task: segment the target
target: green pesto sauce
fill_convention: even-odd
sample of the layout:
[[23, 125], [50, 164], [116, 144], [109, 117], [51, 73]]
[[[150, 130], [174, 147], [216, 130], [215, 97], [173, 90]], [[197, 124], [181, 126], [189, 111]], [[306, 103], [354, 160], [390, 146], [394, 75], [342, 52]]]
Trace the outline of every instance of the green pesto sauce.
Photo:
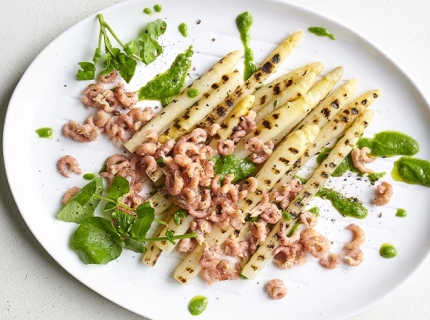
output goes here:
[[187, 37], [188, 35], [188, 27], [186, 23], [181, 23], [178, 27], [179, 32], [180, 32], [183, 37]]
[[410, 156], [414, 155], [419, 151], [419, 147], [418, 142], [409, 136], [405, 134], [395, 131], [382, 131], [374, 136], [373, 138], [362, 138], [358, 141], [357, 145], [359, 148], [366, 147], [370, 148], [372, 155], [376, 156], [385, 157], [389, 157], [399, 155]]
[[308, 211], [313, 214], [317, 217], [321, 216], [320, 215], [320, 209], [317, 207], [313, 207], [308, 210]]
[[321, 27], [310, 27], [309, 26], [308, 31], [318, 36], [326, 36], [333, 40], [337, 39], [336, 38], [333, 34], [326, 29]]
[[368, 211], [363, 205], [357, 198], [348, 198], [336, 191], [331, 189], [326, 188], [322, 188], [317, 192], [316, 196], [329, 200], [337, 211], [342, 215], [351, 217], [359, 219], [363, 219], [367, 217]]
[[191, 88], [187, 90], [187, 96], [191, 98], [194, 98], [198, 96], [199, 92], [199, 90], [194, 88]]
[[53, 129], [48, 127], [43, 127], [45, 128], [40, 128], [34, 131], [38, 134], [39, 138], [44, 138], [51, 139], [53, 134]]
[[155, 6], [154, 4], [154, 8], [155, 12], [159, 13], [160, 12], [162, 11], [162, 6], [160, 4], [156, 4]]
[[191, 45], [185, 52], [178, 55], [168, 70], [163, 73], [158, 75], [144, 86], [139, 89], [139, 100], [147, 99], [152, 100], [160, 100], [164, 107], [175, 96], [180, 93], [181, 90], [184, 85], [186, 77], [191, 66], [192, 61], [191, 58], [193, 54], [192, 49]]
[[152, 10], [151, 9], [147, 7], [147, 8], [144, 9], [143, 12], [148, 15], [152, 14]]
[[417, 184], [425, 186], [430, 188], [430, 161], [411, 157], [401, 157], [394, 163], [394, 167], [391, 173], [393, 179], [397, 181], [401, 181], [410, 184]]
[[214, 164], [214, 173], [220, 175], [221, 180], [228, 174], [234, 174], [234, 178], [232, 183], [248, 178], [251, 174], [255, 172], [257, 166], [252, 162], [246, 159], [240, 160], [233, 154], [230, 155], [224, 156], [218, 155], [211, 159]]
[[[345, 172], [350, 171], [354, 172], [361, 175], [360, 171], [355, 168], [352, 161], [351, 155], [349, 154], [348, 156], [344, 158], [335, 170], [332, 175], [334, 177], [338, 177], [342, 176]], [[317, 163], [320, 164], [325, 160], [332, 149], [333, 148], [323, 148], [316, 158]]]
[[83, 175], [83, 178], [86, 180], [93, 180], [96, 176], [96, 174], [91, 173], [87, 173]]
[[192, 316], [193, 315], [194, 316], [199, 315], [205, 310], [208, 304], [208, 300], [206, 297], [199, 295], [197, 295], [191, 299], [188, 305], [188, 309]]
[[368, 177], [371, 182], [371, 183], [375, 183], [377, 181], [381, 178], [385, 176], [386, 172], [382, 172], [378, 173], [374, 172], [373, 173], [369, 173], [368, 176]]
[[398, 210], [397, 208], [396, 215], [398, 217], [406, 217], [407, 215], [407, 213], [405, 209], [399, 208]]
[[387, 243], [383, 243], [385, 244], [382, 244], [379, 250], [379, 252], [380, 256], [387, 259], [394, 258], [397, 254], [397, 249], [392, 245]]
[[244, 47], [244, 79], [247, 80], [256, 70], [256, 65], [254, 61], [254, 55], [252, 50], [250, 47], [250, 43], [251, 39], [250, 34], [250, 29], [253, 22], [253, 17], [249, 12], [245, 12], [237, 16], [236, 21], [237, 26], [239, 31], [241, 40]]

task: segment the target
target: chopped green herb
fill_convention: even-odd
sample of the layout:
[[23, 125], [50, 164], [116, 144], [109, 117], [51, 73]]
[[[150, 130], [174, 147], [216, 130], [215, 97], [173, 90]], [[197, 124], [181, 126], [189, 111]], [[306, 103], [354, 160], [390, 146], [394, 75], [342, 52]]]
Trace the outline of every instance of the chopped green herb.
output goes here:
[[35, 131], [38, 135], [40, 138], [44, 138], [51, 139], [53, 134], [53, 130], [52, 128], [44, 127], [45, 128], [40, 128], [35, 130]]
[[220, 175], [221, 180], [228, 174], [233, 174], [234, 176], [232, 183], [242, 180], [249, 177], [256, 169], [256, 165], [248, 159], [240, 160], [233, 154], [225, 156], [218, 155], [210, 160], [214, 163], [214, 173]]
[[330, 38], [331, 40], [335, 40], [336, 38], [333, 34], [326, 29], [321, 27], [310, 27], [309, 26], [308, 31], [318, 36], [326, 36]]

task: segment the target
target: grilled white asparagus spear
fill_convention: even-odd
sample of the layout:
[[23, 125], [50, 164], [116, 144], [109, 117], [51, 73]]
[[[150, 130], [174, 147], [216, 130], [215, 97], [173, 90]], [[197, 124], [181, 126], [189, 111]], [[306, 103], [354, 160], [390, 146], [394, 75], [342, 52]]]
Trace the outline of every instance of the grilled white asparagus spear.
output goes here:
[[223, 76], [221, 81], [215, 85], [212, 86], [213, 90], [204, 94], [202, 98], [185, 111], [183, 115], [174, 121], [166, 131], [159, 137], [159, 141], [163, 143], [170, 139], [177, 139], [184, 134], [190, 131], [195, 126], [220, 103], [233, 91], [239, 86], [243, 84], [243, 79], [237, 69], [233, 73]]
[[[286, 143], [280, 148], [278, 152], [273, 153], [264, 166], [266, 174], [256, 175], [258, 185], [266, 185], [270, 180], [270, 184], [274, 185], [279, 175], [277, 171], [278, 166], [282, 171], [288, 169], [282, 167], [288, 167], [287, 163], [292, 163], [302, 154], [309, 144], [313, 142], [318, 133], [318, 129], [316, 125], [309, 125], [295, 132], [286, 142], [289, 141], [290, 145]], [[202, 254], [207, 245], [210, 247], [220, 244], [232, 234], [235, 229], [231, 226], [224, 229], [216, 227], [205, 238], [205, 243], [197, 246], [183, 261], [174, 272], [174, 277], [180, 282], [185, 284], [190, 282], [202, 269], [199, 263]], [[251, 203], [243, 202], [239, 203], [239, 209], [243, 210], [245, 207], [249, 210], [253, 208], [257, 203], [257, 201], [251, 201]], [[248, 198], [252, 200], [254, 198]]]
[[[311, 88], [307, 94], [295, 101], [288, 103], [274, 111], [257, 125], [256, 129], [248, 133], [243, 140], [238, 143], [235, 150], [235, 154], [237, 157], [242, 159], [247, 157], [251, 152], [248, 150], [246, 145], [250, 138], [257, 138], [265, 143], [273, 138], [282, 136], [282, 138], [300, 121], [305, 117], [308, 112], [316, 106], [319, 101], [326, 97], [334, 86], [340, 79], [343, 73], [343, 68], [338, 67], [327, 74]], [[280, 141], [278, 137], [278, 144]]]
[[[154, 242], [151, 242], [142, 258], [142, 263], [143, 263], [149, 266], [154, 266], [162, 252], [162, 251], [157, 245], [158, 241]], [[166, 211], [166, 216], [164, 220], [164, 221], [168, 222], [171, 218], [172, 219], [174, 215], [180, 208], [174, 204], [173, 203]], [[165, 226], [164, 225], [160, 225], [154, 235], [155, 238], [160, 237], [160, 235]]]
[[[304, 184], [303, 188], [289, 205], [286, 211], [297, 218], [288, 221], [287, 233], [291, 230], [298, 219], [298, 217], [308, 203], [320, 188], [321, 188], [341, 162], [352, 150], [370, 122], [374, 114], [373, 110], [366, 110], [346, 131], [344, 136], [340, 139], [327, 157], [316, 170], [310, 179]], [[269, 234], [266, 241], [261, 245], [250, 259], [248, 263], [242, 268], [241, 274], [248, 279], [254, 279], [271, 258], [273, 250], [280, 245], [278, 238], [278, 234], [280, 230], [280, 225], [282, 221], [279, 221], [273, 228]]]
[[[204, 94], [208, 92], [212, 89], [212, 85], [217, 84], [223, 76], [232, 72], [240, 59], [242, 55], [241, 51], [233, 51], [224, 57], [209, 70], [196, 80], [170, 103], [158, 113], [139, 131], [135, 133], [131, 139], [127, 141], [124, 145], [130, 152], [135, 152], [145, 138], [147, 132], [154, 129], [157, 133], [161, 133], [191, 105], [202, 98]], [[187, 93], [188, 89], [193, 89], [197, 90], [198, 94], [196, 97], [190, 98]]]
[[[371, 105], [380, 95], [380, 90], [372, 90], [360, 96], [350, 103], [336, 114], [331, 121], [325, 124], [321, 129], [319, 135], [313, 144], [309, 148], [292, 167], [280, 180], [275, 188], [276, 189], [281, 187], [289, 181], [304, 164], [332, 140], [340, 136], [347, 127], [365, 111], [367, 107]], [[320, 123], [324, 123], [321, 120]]]
[[[265, 119], [267, 116], [280, 107], [290, 102], [298, 100], [302, 97], [305, 96], [312, 86], [316, 77], [319, 73], [319, 69], [317, 74], [314, 70], [309, 70], [306, 74], [298, 79], [297, 76], [291, 83], [287, 82], [285, 86], [290, 85], [286, 88], [282, 88], [283, 91], [279, 92], [273, 99], [268, 101], [257, 113], [255, 120], [258, 123]], [[273, 87], [278, 89], [278, 86]]]
[[251, 94], [270, 76], [272, 75], [296, 47], [302, 36], [302, 32], [299, 31], [291, 35], [278, 46], [268, 57], [249, 79], [231, 94], [221, 103], [215, 108], [215, 110], [205, 117], [196, 127], [207, 128], [214, 123], [221, 123], [225, 118], [229, 112], [242, 98]]
[[258, 113], [266, 106], [277, 98], [283, 91], [290, 91], [287, 98], [294, 100], [303, 95], [308, 91], [313, 81], [309, 84], [307, 81], [303, 83], [303, 78], [310, 73], [314, 73], [314, 77], [322, 72], [323, 68], [323, 64], [320, 62], [314, 62], [291, 71], [277, 78], [266, 84], [254, 92], [256, 99], [253, 105], [252, 110]]

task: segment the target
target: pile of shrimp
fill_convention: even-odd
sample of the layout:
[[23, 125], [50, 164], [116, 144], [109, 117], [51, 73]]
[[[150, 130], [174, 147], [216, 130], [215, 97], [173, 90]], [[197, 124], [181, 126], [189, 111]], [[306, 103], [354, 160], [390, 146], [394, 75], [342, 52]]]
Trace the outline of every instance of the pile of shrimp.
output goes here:
[[[162, 169], [165, 179], [165, 185], [159, 190], [194, 217], [189, 230], [196, 233], [196, 238], [182, 239], [177, 247], [180, 252], [189, 253], [199, 244], [204, 243], [204, 236], [211, 232], [213, 225], [223, 228], [230, 226], [240, 231], [246, 223], [244, 214], [237, 205], [238, 201], [245, 198], [247, 194], [257, 189], [257, 179], [251, 177], [239, 183], [233, 183], [235, 177], [231, 174], [222, 176], [214, 172], [214, 164], [210, 159], [217, 154], [224, 156], [232, 154], [237, 143], [256, 127], [254, 112], [250, 111], [233, 131], [230, 139], [220, 140], [215, 149], [208, 144], [213, 139], [219, 140], [217, 132], [220, 128], [220, 124], [214, 124], [208, 128], [196, 128], [177, 140], [171, 139], [161, 144], [156, 131], [147, 131], [145, 138], [134, 154], [116, 154], [107, 159], [105, 171], [99, 174], [110, 182], [119, 174], [130, 182], [130, 191], [121, 201], [131, 208], [135, 208], [147, 200], [142, 195], [143, 186], [148, 182], [147, 175]], [[65, 124], [62, 131], [64, 136], [82, 143], [94, 141], [101, 134], [106, 134], [115, 145], [120, 145], [141, 128], [154, 116], [153, 108], [147, 107], [143, 109], [136, 107], [138, 99], [135, 93], [125, 91], [124, 86], [121, 82], [112, 90], [104, 86], [118, 81], [118, 76], [115, 71], [86, 88], [81, 97], [84, 107], [97, 109], [95, 113], [90, 115], [82, 125], [72, 120]], [[289, 203], [303, 187], [299, 179], [293, 179], [278, 190], [263, 194], [262, 201], [253, 209], [252, 216], [257, 218], [246, 224], [250, 231], [240, 243], [227, 238], [221, 246], [206, 247], [200, 260], [203, 279], [209, 284], [219, 281], [238, 279], [242, 263], [247, 261], [260, 245], [265, 242], [269, 232], [269, 227], [282, 219], [282, 212], [288, 207]], [[317, 217], [306, 210], [299, 216], [301, 224], [290, 236], [286, 236], [286, 222], [282, 223], [278, 236], [281, 244], [273, 251], [274, 263], [282, 269], [289, 269], [296, 265], [301, 266], [305, 264], [308, 254], [317, 259], [324, 268], [331, 269], [338, 267], [341, 261], [341, 253], [331, 253], [331, 241], [316, 231]], [[356, 225], [352, 224], [346, 228], [354, 233], [354, 240], [345, 245], [344, 259], [349, 266], [358, 266], [363, 260], [363, 253], [359, 247], [366, 241], [364, 231]], [[250, 160], [258, 165], [264, 163], [273, 152], [274, 145], [271, 141], [264, 143], [256, 137], [244, 139], [244, 147], [251, 152]], [[58, 163], [58, 171], [67, 178], [69, 170], [81, 175], [82, 171], [76, 159], [70, 155], [65, 155]], [[364, 164], [374, 160], [368, 156], [369, 149], [353, 149], [352, 158], [355, 166], [362, 172], [371, 172]], [[275, 278], [265, 288], [271, 299], [279, 299], [287, 295], [287, 289], [281, 280]], [[392, 195], [392, 186], [385, 182], [378, 186], [374, 205], [385, 205]], [[73, 187], [63, 196], [63, 202], [67, 203], [81, 188]]]

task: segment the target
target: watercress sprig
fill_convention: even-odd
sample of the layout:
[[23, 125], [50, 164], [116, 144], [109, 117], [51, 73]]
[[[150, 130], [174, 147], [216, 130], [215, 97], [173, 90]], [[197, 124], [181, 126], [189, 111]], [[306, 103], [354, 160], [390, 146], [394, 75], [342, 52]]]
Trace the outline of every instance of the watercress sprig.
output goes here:
[[[173, 232], [166, 232], [166, 236], [161, 238], [151, 238], [146, 236], [153, 222], [167, 224], [163, 221], [155, 218], [155, 211], [149, 202], [142, 203], [134, 209], [121, 202], [122, 198], [130, 192], [130, 186], [128, 180], [118, 174], [114, 179], [105, 193], [102, 178], [98, 177], [82, 188], [60, 211], [57, 215], [57, 219], [80, 224], [72, 236], [72, 247], [85, 264], [104, 264], [117, 258], [121, 253], [123, 248], [142, 253], [146, 252], [145, 242], [168, 241], [173, 243], [177, 240], [185, 238], [195, 237], [196, 233], [190, 233], [175, 236]], [[103, 216], [94, 216], [95, 210], [102, 200], [106, 203], [103, 209]]]
[[[102, 49], [105, 53], [102, 71], [99, 73], [98, 78], [109, 74], [116, 69], [123, 79], [129, 84], [136, 70], [137, 62], [141, 62], [148, 64], [155, 60], [163, 51], [163, 50], [157, 39], [164, 33], [167, 27], [167, 23], [159, 19], [148, 23], [146, 28], [142, 33], [137, 40], [132, 40], [126, 43], [121, 40], [110, 25], [105, 20], [102, 14], [98, 14], [97, 17], [100, 28], [98, 40], [98, 45], [93, 56], [93, 62], [84, 61], [77, 64], [80, 66], [76, 76], [78, 80], [94, 80], [96, 73], [97, 63], [102, 56]], [[110, 36], [117, 42], [121, 49], [114, 47], [111, 42]]]

